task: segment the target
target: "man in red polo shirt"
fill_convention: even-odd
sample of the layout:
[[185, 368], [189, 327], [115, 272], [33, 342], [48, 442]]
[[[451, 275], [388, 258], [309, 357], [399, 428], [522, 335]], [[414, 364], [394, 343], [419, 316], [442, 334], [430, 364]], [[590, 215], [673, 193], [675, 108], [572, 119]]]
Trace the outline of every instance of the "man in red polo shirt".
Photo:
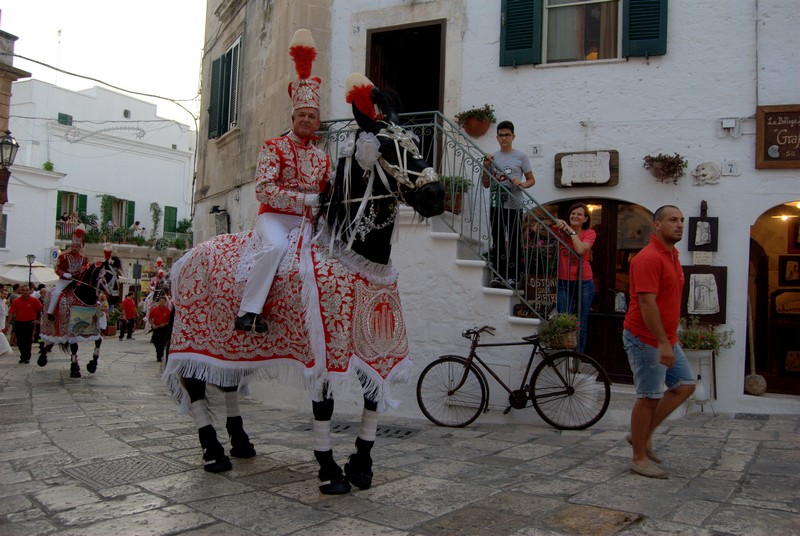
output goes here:
[[129, 291], [121, 303], [121, 307], [123, 315], [119, 336], [119, 340], [123, 340], [123, 338], [127, 333], [127, 340], [135, 340], [132, 336], [135, 326], [137, 317], [136, 304], [133, 298], [134, 294], [134, 291]]
[[33, 332], [42, 311], [42, 305], [39, 300], [31, 296], [30, 288], [26, 285], [20, 287], [21, 295], [13, 301], [9, 309], [9, 319], [13, 324], [16, 335], [17, 345], [20, 351], [20, 359], [19, 363], [26, 364], [30, 363]]
[[629, 467], [631, 472], [652, 478], [668, 478], [668, 473], [656, 465], [661, 462], [652, 447], [652, 434], [662, 421], [694, 393], [694, 377], [685, 355], [677, 341], [677, 330], [680, 318], [680, 304], [684, 279], [683, 271], [675, 245], [683, 236], [684, 216], [676, 206], [667, 205], [658, 209], [653, 216], [654, 231], [650, 238], [650, 243], [632, 259], [630, 267], [630, 302], [624, 323], [623, 342], [634, 377], [637, 399], [631, 414], [631, 434], [626, 438], [633, 448], [633, 456]]
[[151, 308], [148, 314], [148, 319], [152, 327], [152, 341], [156, 350], [156, 361], [161, 362], [163, 357], [168, 335], [168, 328], [171, 312], [171, 307], [167, 299], [165, 294], [161, 293], [159, 297], [156, 305]]

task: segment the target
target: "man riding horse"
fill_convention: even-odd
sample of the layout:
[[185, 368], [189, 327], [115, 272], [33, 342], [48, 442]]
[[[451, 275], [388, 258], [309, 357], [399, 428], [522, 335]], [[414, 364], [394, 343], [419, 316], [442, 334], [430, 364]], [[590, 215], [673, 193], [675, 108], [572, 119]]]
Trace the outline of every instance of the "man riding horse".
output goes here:
[[[374, 443], [379, 412], [393, 404], [388, 384], [410, 378], [411, 365], [395, 270], [390, 263], [391, 244], [399, 203], [404, 202], [425, 218], [443, 213], [445, 191], [433, 170], [419, 152], [414, 135], [398, 125], [397, 97], [376, 88], [362, 74], [348, 77], [348, 99], [359, 127], [347, 142], [339, 160], [335, 179], [328, 184], [321, 201], [323, 217], [316, 222], [306, 221], [288, 235], [285, 259], [279, 265], [265, 304], [254, 307], [270, 320], [269, 330], [259, 334], [256, 318], [249, 332], [235, 328], [231, 307], [241, 301], [243, 268], [253, 261], [261, 241], [257, 231], [217, 236], [197, 246], [174, 264], [170, 273], [175, 311], [170, 357], [162, 378], [185, 410], [195, 419], [207, 472], [230, 471], [232, 465], [217, 437], [204, 396], [207, 382], [224, 390], [232, 457], [248, 457], [256, 454], [243, 427], [238, 405], [238, 390], [259, 378], [296, 378], [310, 390], [313, 410], [313, 451], [319, 466], [320, 492], [327, 494], [348, 493], [351, 484], [366, 490], [372, 483], [371, 449]], [[365, 404], [354, 453], [343, 469], [334, 461], [329, 428], [335, 394], [345, 388], [355, 374], [362, 386]], [[284, 209], [297, 209], [297, 220], [312, 193], [284, 197]], [[289, 137], [284, 145], [287, 151], [299, 151], [296, 141]], [[325, 180], [321, 167], [318, 175], [305, 175]], [[295, 165], [294, 171], [305, 164], [299, 159]]]
[[66, 252], [61, 253], [58, 257], [55, 271], [59, 278], [51, 295], [49, 305], [47, 311], [47, 317], [51, 322], [55, 320], [54, 312], [60, 296], [64, 289], [72, 283], [72, 278], [79, 273], [89, 265], [89, 258], [81, 253], [82, 249], [85, 243], [84, 237], [85, 229], [84, 225], [80, 224], [74, 231], [69, 248]]
[[260, 150], [257, 163], [255, 183], [256, 198], [261, 204], [254, 228], [259, 241], [258, 250], [245, 268], [247, 277], [242, 299], [235, 323], [235, 329], [244, 331], [267, 332], [268, 326], [260, 315], [279, 265], [288, 249], [289, 235], [293, 229], [299, 228], [309, 207], [316, 207], [319, 194], [324, 188], [332, 172], [329, 156], [313, 144], [314, 136], [320, 125], [320, 78], [310, 77], [312, 64], [316, 56], [316, 51], [311, 33], [304, 29], [296, 32], [290, 46], [290, 51], [299, 78], [289, 85], [289, 92], [292, 102], [292, 129], [288, 134], [266, 141]]

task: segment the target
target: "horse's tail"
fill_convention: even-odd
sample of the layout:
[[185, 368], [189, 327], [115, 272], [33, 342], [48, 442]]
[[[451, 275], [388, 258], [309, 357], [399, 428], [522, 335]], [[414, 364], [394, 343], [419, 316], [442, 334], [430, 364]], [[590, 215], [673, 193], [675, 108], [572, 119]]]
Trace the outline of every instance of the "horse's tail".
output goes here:
[[59, 345], [62, 352], [66, 355], [70, 355], [71, 353], [70, 348], [70, 344], [66, 342], [59, 343]]

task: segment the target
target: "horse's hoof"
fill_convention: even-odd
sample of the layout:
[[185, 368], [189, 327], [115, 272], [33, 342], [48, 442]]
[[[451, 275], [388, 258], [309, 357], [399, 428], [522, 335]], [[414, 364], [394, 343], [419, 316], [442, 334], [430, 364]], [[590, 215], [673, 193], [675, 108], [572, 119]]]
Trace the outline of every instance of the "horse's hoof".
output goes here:
[[204, 466], [204, 470], [211, 473], [219, 473], [231, 470], [233, 467], [232, 463], [229, 457], [223, 456], [212, 463], [206, 464]]
[[251, 458], [257, 455], [253, 444], [249, 443], [246, 445], [241, 445], [233, 446], [230, 450], [230, 455], [237, 458]]
[[70, 377], [73, 378], [81, 378], [80, 366], [76, 363], [72, 363], [71, 365], [70, 372]]
[[40, 354], [37, 360], [37, 365], [41, 367], [45, 367], [47, 364], [47, 355], [43, 354]]
[[87, 371], [92, 374], [96, 373], [98, 362], [97, 358], [92, 358], [94, 359], [90, 360], [86, 367]]
[[333, 495], [346, 494], [351, 490], [351, 486], [347, 479], [340, 475], [337, 477], [332, 479], [327, 483], [320, 485], [319, 489], [322, 494]]
[[359, 468], [353, 459], [353, 455], [350, 455], [348, 463], [345, 464], [344, 471], [348, 481], [355, 486], [362, 490], [369, 489], [371, 486], [373, 475], [371, 468]]

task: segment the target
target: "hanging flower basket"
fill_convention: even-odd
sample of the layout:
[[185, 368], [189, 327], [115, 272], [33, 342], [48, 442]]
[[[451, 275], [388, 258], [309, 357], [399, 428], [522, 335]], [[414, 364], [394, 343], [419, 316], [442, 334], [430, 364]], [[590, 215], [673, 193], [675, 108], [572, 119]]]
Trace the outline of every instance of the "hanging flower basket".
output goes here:
[[494, 113], [494, 109], [490, 104], [486, 104], [478, 108], [473, 108], [465, 110], [455, 115], [456, 122], [470, 137], [478, 137], [483, 135], [488, 131], [490, 124], [496, 122], [496, 118]]
[[679, 179], [685, 174], [685, 170], [688, 166], [688, 161], [682, 156], [677, 153], [671, 155], [659, 153], [658, 155], [648, 155], [643, 158], [643, 167], [649, 170], [651, 174], [660, 182], [677, 184]]
[[470, 118], [465, 121], [463, 127], [465, 131], [469, 136], [474, 137], [479, 137], [485, 134], [488, 130], [490, 126], [490, 122], [487, 120], [482, 120], [475, 118]]

